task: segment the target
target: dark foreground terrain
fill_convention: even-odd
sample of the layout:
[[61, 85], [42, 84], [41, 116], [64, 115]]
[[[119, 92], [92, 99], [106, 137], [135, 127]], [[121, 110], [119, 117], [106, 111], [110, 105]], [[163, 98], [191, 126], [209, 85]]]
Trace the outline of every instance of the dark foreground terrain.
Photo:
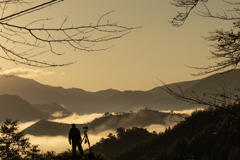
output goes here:
[[[77, 159], [85, 160], [90, 159], [103, 160], [107, 159], [114, 160], [168, 160], [190, 158], [197, 160], [240, 160], [240, 121], [238, 117], [225, 111], [228, 110], [239, 115], [240, 111], [240, 105], [233, 105], [235, 106], [225, 108], [226, 110], [211, 108], [208, 108], [204, 110], [196, 111], [173, 127], [171, 128], [167, 127], [164, 133], [149, 132], [145, 129], [140, 127], [125, 128], [121, 127], [117, 128], [116, 133], [109, 133], [108, 138], [103, 138], [97, 143], [90, 148], [92, 152], [93, 158], [89, 157], [89, 150], [85, 150], [86, 157]], [[31, 146], [28, 139], [26, 138], [22, 132], [17, 132], [17, 122], [6, 119], [5, 124], [1, 126], [0, 149], [0, 158], [5, 159], [72, 159], [70, 150], [57, 154], [53, 151], [51, 151], [44, 153], [39, 150], [37, 146]], [[21, 158], [21, 156], [25, 156], [25, 158]]]

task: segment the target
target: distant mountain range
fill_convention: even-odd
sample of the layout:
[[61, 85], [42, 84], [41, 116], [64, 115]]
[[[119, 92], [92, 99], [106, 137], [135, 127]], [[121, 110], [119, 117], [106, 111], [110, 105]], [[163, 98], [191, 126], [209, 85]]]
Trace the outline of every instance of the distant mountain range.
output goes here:
[[40, 111], [44, 113], [49, 114], [52, 116], [50, 117], [58, 118], [62, 118], [67, 117], [72, 114], [72, 113], [63, 107], [56, 103], [52, 102], [53, 103], [43, 104], [34, 104], [33, 107], [34, 107]]
[[[5, 94], [16, 95], [28, 102], [26, 106], [32, 105], [39, 111], [47, 117], [45, 110], [52, 116], [54, 109], [46, 109], [52, 105], [44, 108], [41, 104], [57, 104], [67, 110], [61, 110], [57, 115], [63, 112], [67, 115], [73, 112], [75, 112], [80, 115], [94, 113], [117, 112], [124, 112], [132, 110], [137, 110], [140, 108], [150, 108], [156, 110], [177, 110], [190, 109], [200, 107], [207, 107], [205, 106], [199, 106], [187, 103], [172, 97], [159, 87], [154, 88], [148, 91], [120, 91], [112, 89], [109, 89], [96, 92], [90, 92], [75, 88], [66, 89], [61, 87], [55, 87], [39, 83], [31, 79], [16, 77], [17, 76], [9, 77], [0, 76], [0, 95]], [[178, 83], [186, 94], [191, 93], [191, 91], [195, 91], [200, 94], [207, 92], [216, 92], [216, 90], [222, 91], [224, 89], [231, 91], [235, 91], [235, 88], [240, 88], [240, 70], [236, 69], [228, 73], [222, 74], [215, 74], [202, 79], [192, 81], [180, 82]], [[174, 84], [168, 84], [167, 86], [173, 90], [179, 92], [178, 87]], [[8, 116], [10, 109], [3, 108], [0, 101], [0, 109]], [[14, 107], [18, 107], [17, 100], [12, 100], [12, 103], [16, 103]]]
[[0, 122], [3, 122], [5, 118], [11, 118], [14, 120], [18, 120], [23, 122], [27, 121], [31, 121], [41, 119], [46, 119], [63, 118], [73, 114], [61, 106], [55, 103], [45, 104], [41, 104], [31, 105], [30, 103], [16, 95], [12, 95], [4, 94], [5, 95], [0, 95]]

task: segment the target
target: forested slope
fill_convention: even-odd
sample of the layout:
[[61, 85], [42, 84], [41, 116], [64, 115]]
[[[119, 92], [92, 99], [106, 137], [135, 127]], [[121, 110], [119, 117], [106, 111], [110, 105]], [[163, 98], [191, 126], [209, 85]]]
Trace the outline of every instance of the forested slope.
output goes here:
[[[140, 160], [166, 160], [184, 158], [188, 157], [192, 157], [196, 160], [240, 160], [240, 136], [240, 120], [231, 114], [219, 109], [209, 108], [202, 111], [197, 111], [183, 121], [178, 124], [172, 128], [167, 128], [164, 133], [160, 133], [154, 136], [144, 138], [145, 140], [138, 143], [131, 148], [121, 152], [121, 154], [116, 155], [110, 160], [133, 160], [131, 159]], [[226, 108], [236, 113], [240, 112], [240, 105], [230, 108]], [[113, 141], [110, 143], [114, 144], [114, 140], [110, 135], [108, 141]], [[137, 133], [131, 135], [132, 139], [139, 135]], [[112, 146], [114, 148], [118, 148], [119, 143]], [[104, 147], [108, 147], [108, 145], [101, 145], [103, 151]], [[124, 136], [119, 138], [119, 141], [123, 140]], [[102, 139], [101, 144], [104, 144]], [[130, 140], [126, 140], [126, 142]]]
[[111, 133], [110, 133], [106, 139], [102, 138], [99, 142], [91, 147], [91, 150], [96, 153], [100, 153], [107, 157], [109, 159], [111, 159], [114, 155], [118, 155], [119, 154], [123, 151], [131, 148], [135, 145], [141, 141], [145, 141], [144, 140], [153, 136], [156, 136], [156, 134], [148, 132], [146, 129], [135, 127], [130, 128], [126, 129], [121, 127], [119, 129], [118, 127], [116, 131], [117, 135], [116, 136]]

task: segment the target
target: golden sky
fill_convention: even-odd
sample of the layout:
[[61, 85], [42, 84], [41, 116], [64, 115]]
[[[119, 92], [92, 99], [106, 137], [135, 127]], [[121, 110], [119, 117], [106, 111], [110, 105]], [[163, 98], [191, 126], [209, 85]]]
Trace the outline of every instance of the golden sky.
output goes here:
[[194, 66], [206, 66], [214, 61], [207, 60], [206, 57], [210, 56], [209, 50], [214, 49], [209, 47], [210, 43], [204, 40], [201, 36], [208, 36], [208, 32], [212, 31], [216, 28], [223, 28], [230, 29], [232, 22], [200, 17], [193, 13], [189, 17], [183, 26], [178, 28], [174, 27], [168, 22], [180, 9], [171, 5], [168, 0], [78, 0], [66, 0], [55, 5], [22, 18], [15, 22], [21, 24], [27, 19], [31, 19], [54, 17], [50, 25], [59, 27], [67, 14], [69, 16], [68, 23], [79, 25], [87, 25], [90, 23], [96, 23], [101, 16], [109, 11], [116, 10], [102, 20], [104, 21], [118, 22], [118, 24], [133, 27], [143, 26], [141, 28], [134, 30], [129, 34], [124, 37], [105, 43], [110, 46], [114, 44], [114, 47], [104, 51], [92, 52], [74, 51], [70, 50], [64, 56], [56, 57], [45, 55], [41, 58], [58, 62], [69, 62], [76, 61], [78, 62], [67, 67], [49, 68], [37, 68], [20, 65], [15, 66], [15, 64], [0, 60], [1, 66], [5, 71], [10, 70], [20, 71], [28, 70], [27, 74], [34, 73], [34, 77], [30, 75], [26, 76], [44, 84], [55, 86], [61, 86], [65, 88], [80, 88], [89, 91], [97, 91], [111, 88], [119, 90], [149, 90], [156, 87], [153, 83], [161, 84], [156, 78], [160, 79], [166, 84], [203, 78], [202, 76], [194, 77], [189, 73], [196, 73], [196, 70], [187, 68], [185, 65]]

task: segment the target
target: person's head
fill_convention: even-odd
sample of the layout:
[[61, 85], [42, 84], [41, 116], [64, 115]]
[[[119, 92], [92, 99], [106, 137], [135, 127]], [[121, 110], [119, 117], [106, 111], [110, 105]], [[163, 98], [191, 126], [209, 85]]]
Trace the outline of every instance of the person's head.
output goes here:
[[72, 128], [76, 128], [76, 125], [74, 124], [72, 124]]

